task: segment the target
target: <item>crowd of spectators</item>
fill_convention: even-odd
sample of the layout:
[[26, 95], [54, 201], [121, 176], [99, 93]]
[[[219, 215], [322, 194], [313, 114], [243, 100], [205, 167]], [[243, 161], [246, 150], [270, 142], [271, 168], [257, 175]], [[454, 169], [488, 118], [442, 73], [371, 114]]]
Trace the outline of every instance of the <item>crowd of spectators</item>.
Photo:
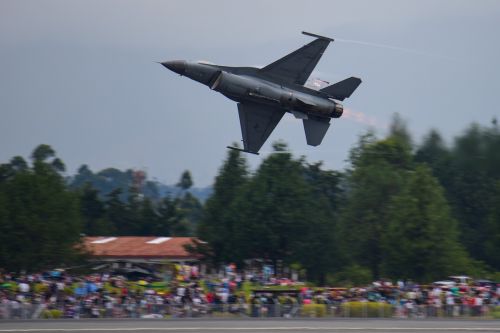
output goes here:
[[496, 283], [480, 284], [472, 283], [468, 284], [464, 283], [456, 283], [445, 285], [436, 284], [424, 285], [420, 285], [409, 281], [407, 282], [399, 281], [395, 284], [385, 281], [377, 281], [368, 287], [362, 288], [352, 288], [346, 292], [348, 299], [352, 301], [357, 300], [363, 302], [382, 302], [390, 304], [394, 311], [392, 316], [403, 317], [434, 317], [443, 316], [450, 317], [473, 316], [484, 316], [488, 314], [491, 309], [500, 305], [500, 289]]
[[[272, 276], [238, 274], [234, 272], [213, 278], [204, 277], [197, 274], [181, 281], [175, 278], [168, 284], [148, 279], [132, 281], [121, 275], [104, 272], [85, 275], [73, 275], [60, 270], [45, 273], [16, 275], [8, 273], [0, 273], [0, 319], [61, 318], [100, 318], [113, 317], [150, 318], [236, 315], [256, 317], [269, 316], [293, 317], [305, 314], [303, 308], [317, 304], [325, 307], [324, 315], [347, 316], [355, 312], [349, 310], [350, 304], [365, 304], [374, 303], [390, 305], [390, 313], [383, 312], [383, 316], [407, 317], [426, 317], [445, 316], [452, 317], [475, 316], [487, 316], [491, 310], [500, 305], [500, 288], [495, 284], [458, 284], [446, 286], [434, 285], [420, 285], [410, 282], [375, 282], [363, 288], [310, 288], [302, 284], [286, 279], [278, 279]], [[361, 313], [369, 316], [367, 311]]]

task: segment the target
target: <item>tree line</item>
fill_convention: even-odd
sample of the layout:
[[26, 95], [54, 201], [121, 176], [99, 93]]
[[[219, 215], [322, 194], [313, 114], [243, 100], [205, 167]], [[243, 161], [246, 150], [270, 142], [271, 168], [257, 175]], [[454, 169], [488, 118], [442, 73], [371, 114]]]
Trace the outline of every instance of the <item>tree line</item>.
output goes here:
[[62, 266], [69, 267], [81, 264], [87, 257], [81, 243], [82, 236], [145, 236], [154, 235], [177, 236], [193, 235], [196, 231], [196, 223], [201, 219], [202, 205], [188, 190], [192, 183], [189, 171], [185, 171], [177, 185], [178, 189], [176, 195], [160, 197], [154, 183], [146, 182], [139, 186], [135, 183], [133, 171], [128, 170], [124, 172], [110, 168], [94, 174], [86, 165], [79, 168], [77, 175], [69, 178], [65, 176], [65, 165], [50, 146], [43, 144], [35, 148], [30, 157], [31, 164], [20, 156], [13, 157], [9, 163], [0, 164], [0, 269], [11, 271], [31, 271]]
[[[192, 181], [188, 171], [184, 172], [178, 184], [179, 191], [175, 195], [159, 196], [152, 183], [145, 182], [141, 188], [134, 186], [132, 175], [114, 170], [95, 174], [85, 166], [68, 182], [64, 175], [64, 165], [49, 146], [42, 145], [33, 150], [31, 166], [19, 156], [0, 166], [0, 266], [11, 270], [43, 268], [52, 265], [72, 264], [77, 255], [80, 235], [136, 235], [175, 236], [196, 235], [204, 241], [197, 248], [213, 266], [234, 262], [241, 268], [254, 259], [274, 265], [279, 273], [291, 268], [300, 271], [306, 279], [322, 284], [357, 284], [380, 278], [401, 278], [427, 282], [454, 274], [492, 276], [500, 270], [500, 155], [500, 132], [495, 120], [488, 126], [471, 125], [450, 144], [446, 144], [437, 130], [431, 130], [421, 143], [415, 145], [402, 119], [395, 117], [388, 134], [381, 139], [371, 132], [361, 136], [349, 155], [349, 167], [344, 170], [326, 170], [321, 163], [310, 163], [303, 157], [295, 157], [282, 142], [275, 143], [273, 153], [266, 157], [255, 171], [250, 171], [245, 156], [238, 151], [230, 150], [215, 179], [212, 194], [203, 204], [189, 193]], [[126, 179], [114, 188], [102, 189], [110, 180]]]

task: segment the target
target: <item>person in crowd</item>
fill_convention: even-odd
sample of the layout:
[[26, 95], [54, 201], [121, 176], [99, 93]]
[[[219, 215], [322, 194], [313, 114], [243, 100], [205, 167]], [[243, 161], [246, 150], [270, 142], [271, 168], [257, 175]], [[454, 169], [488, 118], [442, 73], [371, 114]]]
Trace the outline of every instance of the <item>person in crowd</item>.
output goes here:
[[480, 285], [443, 287], [435, 286], [421, 286], [411, 281], [397, 281], [394, 285], [389, 281], [377, 281], [368, 286], [346, 289], [338, 288], [334, 290], [309, 288], [303, 285], [295, 286], [293, 281], [287, 280], [286, 285], [297, 292], [291, 294], [287, 291], [283, 293], [256, 293], [250, 296], [243, 291], [245, 281], [250, 281], [256, 286], [269, 287], [271, 282], [282, 287], [284, 279], [278, 276], [256, 272], [240, 274], [234, 265], [222, 276], [214, 276], [202, 275], [198, 269], [189, 269], [182, 281], [175, 279], [161, 290], [155, 289], [152, 277], [132, 282], [122, 275], [111, 272], [105, 272], [82, 275], [73, 275], [61, 270], [28, 274], [0, 273], [0, 319], [57, 318], [117, 318], [124, 317], [135, 318], [151, 316], [200, 316], [212, 314], [239, 315], [256, 317], [269, 316], [293, 317], [300, 314], [300, 308], [307, 304], [323, 305], [330, 315], [344, 316], [342, 304], [350, 302], [360, 302], [364, 304], [371, 302], [389, 304], [393, 310], [393, 315], [403, 317], [435, 317], [440, 316], [455, 317], [488, 315], [488, 309], [499, 305], [500, 289], [494, 285]]

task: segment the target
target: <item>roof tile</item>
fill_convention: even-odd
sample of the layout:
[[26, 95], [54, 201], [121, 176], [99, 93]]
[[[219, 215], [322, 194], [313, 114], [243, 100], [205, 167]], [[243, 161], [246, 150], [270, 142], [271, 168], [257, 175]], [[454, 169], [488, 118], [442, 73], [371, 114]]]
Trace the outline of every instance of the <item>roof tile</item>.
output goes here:
[[[123, 236], [121, 237], [84, 237], [84, 246], [93, 256], [100, 257], [141, 258], [199, 258], [199, 256], [191, 253], [186, 250], [184, 246], [190, 244], [194, 244], [196, 238], [192, 237], [174, 237], [170, 238], [154, 236], [150, 237]], [[102, 241], [112, 238], [116, 238], [108, 241]]]

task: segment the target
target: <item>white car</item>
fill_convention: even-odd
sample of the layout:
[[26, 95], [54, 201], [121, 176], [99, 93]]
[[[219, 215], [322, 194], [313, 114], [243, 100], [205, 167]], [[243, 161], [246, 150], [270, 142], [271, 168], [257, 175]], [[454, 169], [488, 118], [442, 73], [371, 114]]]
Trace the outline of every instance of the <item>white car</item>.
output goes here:
[[454, 281], [450, 280], [441, 280], [443, 281], [439, 281], [433, 282], [433, 285], [441, 287], [445, 287], [449, 288], [454, 287], [458, 284]]
[[473, 279], [472, 278], [468, 276], [463, 275], [461, 276], [449, 276], [448, 278], [453, 281], [454, 281], [458, 284], [463, 285], [468, 285], [472, 283], [473, 281]]

